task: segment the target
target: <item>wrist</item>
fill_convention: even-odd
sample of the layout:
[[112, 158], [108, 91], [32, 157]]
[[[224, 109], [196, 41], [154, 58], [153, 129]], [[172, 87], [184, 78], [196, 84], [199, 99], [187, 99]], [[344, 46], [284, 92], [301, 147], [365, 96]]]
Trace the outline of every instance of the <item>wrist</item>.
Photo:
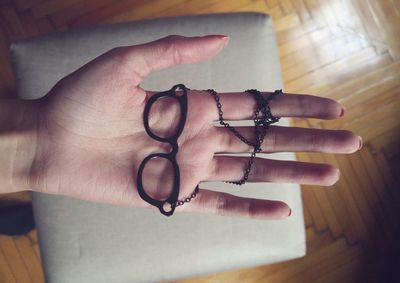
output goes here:
[[35, 157], [37, 145], [37, 115], [36, 104], [34, 100], [2, 99], [0, 101], [0, 193], [9, 193], [27, 190], [31, 190], [29, 183], [29, 178], [32, 165]]

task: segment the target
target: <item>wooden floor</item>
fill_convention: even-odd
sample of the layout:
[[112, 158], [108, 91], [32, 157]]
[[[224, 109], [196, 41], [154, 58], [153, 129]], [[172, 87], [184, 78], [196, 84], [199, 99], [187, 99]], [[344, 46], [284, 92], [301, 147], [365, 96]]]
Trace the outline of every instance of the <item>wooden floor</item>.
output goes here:
[[[71, 29], [96, 24], [166, 16], [222, 12], [249, 11], [267, 12], [272, 16], [276, 30], [286, 91], [313, 94], [333, 98], [341, 102], [347, 109], [345, 117], [339, 120], [327, 122], [299, 120], [294, 121], [294, 125], [324, 128], [340, 128], [354, 131], [364, 138], [364, 148], [359, 152], [350, 156], [317, 154], [298, 154], [300, 160], [332, 163], [340, 167], [342, 173], [340, 181], [331, 189], [303, 186], [304, 209], [307, 231], [308, 252], [306, 257], [283, 263], [183, 280], [178, 283], [239, 282], [346, 282], [395, 282], [388, 279], [391, 273], [398, 272], [399, 245], [395, 240], [400, 238], [399, 222], [400, 194], [399, 188], [400, 154], [400, 0], [267, 0], [263, 1], [247, 0], [220, 1], [214, 0], [189, 1], [181, 0], [156, 0], [152, 1], [134, 0], [65, 0], [55, 1], [33, 0], [0, 0], [0, 93], [2, 97], [15, 97], [15, 81], [10, 67], [8, 49], [10, 42], [53, 31]], [[28, 235], [16, 238], [0, 236], [0, 282], [43, 282], [35, 231]]]

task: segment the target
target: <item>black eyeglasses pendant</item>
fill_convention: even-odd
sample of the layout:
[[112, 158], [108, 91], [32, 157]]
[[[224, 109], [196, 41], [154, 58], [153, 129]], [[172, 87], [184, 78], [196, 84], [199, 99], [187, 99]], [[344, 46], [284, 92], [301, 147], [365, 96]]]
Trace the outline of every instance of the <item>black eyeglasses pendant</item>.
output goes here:
[[[142, 162], [139, 167], [137, 175], [137, 186], [140, 197], [145, 201], [154, 206], [158, 207], [160, 211], [163, 215], [170, 216], [173, 214], [178, 200], [180, 188], [180, 171], [176, 160], [176, 156], [178, 152], [178, 139], [184, 128], [187, 116], [187, 89], [183, 84], [179, 84], [172, 87], [170, 90], [158, 93], [152, 96], [148, 101], [145, 107], [143, 116], [144, 126], [147, 134], [152, 138], [160, 142], [169, 143], [172, 149], [170, 153], [155, 153], [147, 156]], [[164, 200], [157, 200], [148, 195], [144, 189], [142, 177], [145, 166], [152, 158], [163, 158], [168, 160], [172, 164], [174, 172], [173, 185], [172, 191], [168, 198]], [[165, 137], [161, 137], [152, 131], [149, 124], [149, 115], [153, 104], [158, 100], [168, 97], [176, 99], [179, 103], [180, 107], [180, 118], [178, 126], [175, 133], [171, 136]], [[165, 210], [165, 204], [169, 204], [171, 208], [169, 211]], [[178, 94], [176, 90], [182, 90]]]

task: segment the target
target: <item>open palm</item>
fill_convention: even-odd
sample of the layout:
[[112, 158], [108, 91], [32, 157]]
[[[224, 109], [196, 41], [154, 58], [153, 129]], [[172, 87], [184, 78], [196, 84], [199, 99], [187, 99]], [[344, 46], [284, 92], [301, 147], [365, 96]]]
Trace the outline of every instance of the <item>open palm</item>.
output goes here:
[[[227, 42], [227, 37], [213, 35], [193, 38], [173, 36], [142, 45], [115, 48], [95, 59], [63, 79], [43, 98], [36, 102], [39, 113], [38, 146], [36, 156], [31, 171], [31, 182], [35, 190], [47, 193], [65, 195], [93, 201], [140, 207], [150, 207], [137, 193], [136, 176], [140, 163], [149, 154], [170, 151], [169, 145], [153, 140], [147, 135], [143, 123], [143, 112], [147, 101], [155, 92], [143, 90], [139, 84], [150, 72], [180, 64], [193, 63], [213, 57], [223, 49]], [[251, 152], [252, 148], [243, 143], [225, 128], [215, 127], [212, 123], [219, 117], [213, 97], [203, 91], [189, 90], [188, 95], [188, 115], [184, 129], [178, 141], [179, 149], [177, 156], [181, 182], [179, 199], [189, 196], [200, 181], [233, 181], [241, 179], [249, 158], [242, 157], [222, 156], [217, 153], [234, 153]], [[286, 151], [316, 151], [336, 153], [352, 153], [360, 147], [360, 138], [351, 132], [279, 127], [270, 127], [263, 144], [263, 152]], [[284, 202], [243, 198], [202, 188], [194, 201], [176, 211], [189, 211], [208, 212], [262, 218], [282, 218], [290, 214], [290, 208]], [[323, 185], [332, 185], [339, 177], [339, 171], [330, 165], [302, 163], [291, 161], [277, 161], [257, 158], [248, 182], [290, 182]], [[341, 106], [332, 100], [304, 95], [286, 94], [270, 102], [271, 109], [274, 116], [303, 117], [330, 119], [339, 118], [343, 113]], [[251, 119], [257, 104], [251, 97], [238, 93], [220, 94], [225, 118], [235, 120]], [[169, 117], [174, 117], [179, 109], [172, 103], [165, 103], [154, 107], [150, 121], [151, 125], [161, 131], [168, 131], [172, 125]], [[146, 177], [153, 182], [151, 194], [160, 198], [167, 198], [169, 191], [165, 187], [165, 179], [170, 173], [167, 169], [155, 167]], [[241, 127], [240, 132], [251, 139], [254, 134], [252, 127]]]

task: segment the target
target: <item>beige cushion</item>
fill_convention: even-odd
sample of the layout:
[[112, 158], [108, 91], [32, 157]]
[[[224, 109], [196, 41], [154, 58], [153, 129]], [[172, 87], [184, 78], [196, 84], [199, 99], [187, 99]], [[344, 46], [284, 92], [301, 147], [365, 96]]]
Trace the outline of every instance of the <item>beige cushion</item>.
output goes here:
[[[120, 207], [91, 203], [65, 197], [33, 193], [33, 200], [44, 270], [48, 282], [153, 282], [260, 265], [299, 257], [305, 255], [305, 238], [302, 208], [299, 186], [294, 184], [250, 184], [240, 187], [223, 183], [207, 183], [200, 186], [244, 196], [287, 201], [293, 210], [293, 216], [281, 221], [264, 221], [222, 216], [197, 214], [176, 214], [168, 219], [156, 210]], [[101, 26], [45, 36], [12, 45], [13, 62], [17, 78], [19, 97], [32, 99], [43, 96], [61, 78], [110, 48], [117, 46], [143, 43], [171, 34], [189, 35], [226, 34], [230, 36], [230, 42], [227, 48], [213, 60], [194, 65], [188, 65], [157, 72], [147, 78], [141, 86], [154, 90], [166, 90], [176, 83], [184, 83], [191, 88], [213, 88], [219, 91], [239, 91], [250, 88], [257, 88], [261, 90], [274, 90], [282, 87], [278, 53], [271, 18], [263, 14], [247, 13], [236, 14], [184, 17]], [[268, 155], [269, 158], [294, 159], [294, 155], [290, 153]], [[288, 121], [284, 120], [280, 123], [286, 125]]]

